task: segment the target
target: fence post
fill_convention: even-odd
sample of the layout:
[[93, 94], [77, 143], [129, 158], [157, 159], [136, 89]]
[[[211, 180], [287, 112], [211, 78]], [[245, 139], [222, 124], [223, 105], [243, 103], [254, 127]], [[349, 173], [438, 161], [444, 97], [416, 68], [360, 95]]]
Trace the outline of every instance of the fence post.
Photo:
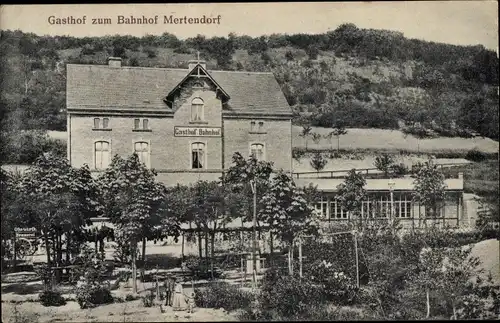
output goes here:
[[360, 287], [359, 276], [359, 264], [358, 249], [358, 245], [356, 231], [353, 231], [354, 243], [355, 247], [355, 251], [356, 269], [356, 285], [358, 289]]

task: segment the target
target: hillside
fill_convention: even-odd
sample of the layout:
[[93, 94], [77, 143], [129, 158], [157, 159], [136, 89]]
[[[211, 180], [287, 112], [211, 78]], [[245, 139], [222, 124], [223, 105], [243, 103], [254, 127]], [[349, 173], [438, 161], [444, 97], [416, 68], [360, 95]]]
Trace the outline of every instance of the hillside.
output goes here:
[[[121, 56], [125, 66], [186, 67], [187, 61], [196, 57], [196, 50], [206, 60], [208, 69], [260, 71], [273, 71], [295, 113], [294, 124], [324, 127], [338, 126], [352, 128], [398, 129], [419, 138], [451, 137], [473, 137], [478, 134], [498, 141], [498, 58], [495, 53], [480, 46], [456, 46], [405, 38], [402, 33], [380, 30], [360, 29], [351, 24], [343, 24], [333, 31], [323, 34], [270, 35], [255, 38], [231, 34], [226, 37], [207, 38], [202, 36], [181, 40], [169, 33], [158, 36], [148, 35], [141, 38], [129, 36], [114, 36], [77, 38], [65, 36], [39, 36], [18, 31], [2, 31], [0, 48], [2, 132], [3, 150], [13, 139], [11, 134], [24, 129], [65, 130], [65, 68], [67, 63], [105, 64], [108, 56]], [[450, 145], [461, 143], [452, 138]], [[426, 141], [414, 140], [425, 146]]]

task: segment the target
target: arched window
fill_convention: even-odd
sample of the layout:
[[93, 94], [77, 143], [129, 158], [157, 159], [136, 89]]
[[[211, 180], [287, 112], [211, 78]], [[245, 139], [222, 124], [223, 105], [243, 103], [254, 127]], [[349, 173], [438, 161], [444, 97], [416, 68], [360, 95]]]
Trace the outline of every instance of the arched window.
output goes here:
[[202, 121], [204, 118], [204, 104], [203, 100], [199, 98], [196, 98], [192, 100], [191, 107], [191, 120], [194, 121]]
[[252, 155], [258, 160], [263, 160], [264, 158], [264, 145], [260, 143], [255, 143], [250, 145], [250, 155]]
[[107, 129], [109, 126], [109, 118], [103, 118], [103, 124], [102, 128], [105, 129]]
[[204, 168], [205, 162], [205, 144], [200, 142], [196, 142], [191, 144], [191, 157], [192, 169], [200, 169]]
[[107, 141], [99, 141], [95, 142], [95, 169], [103, 169], [107, 168], [110, 162], [110, 143]]
[[149, 168], [150, 156], [149, 146], [148, 142], [139, 141], [141, 142], [136, 142], [134, 145], [134, 151], [138, 156], [140, 161], [146, 165]]

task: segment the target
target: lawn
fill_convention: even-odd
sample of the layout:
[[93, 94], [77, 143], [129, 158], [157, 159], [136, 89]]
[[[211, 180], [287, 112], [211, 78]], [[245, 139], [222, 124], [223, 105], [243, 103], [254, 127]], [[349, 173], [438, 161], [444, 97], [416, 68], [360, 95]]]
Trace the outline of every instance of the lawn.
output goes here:
[[[348, 133], [340, 137], [340, 148], [348, 150], [360, 149], [375, 150], [400, 151], [401, 150], [405, 151], [429, 153], [444, 151], [467, 151], [473, 149], [488, 153], [496, 153], [499, 149], [499, 143], [489, 138], [475, 137], [477, 138], [442, 137], [431, 139], [418, 139], [412, 136], [405, 136], [402, 132], [397, 130], [375, 129], [355, 129], [347, 129]], [[307, 138], [307, 147], [310, 149], [326, 149], [337, 148], [337, 140], [334, 136], [331, 141], [323, 137], [328, 134], [331, 130], [327, 128], [316, 127], [312, 127], [312, 132], [323, 136], [318, 143], [314, 143], [311, 137]], [[299, 148], [305, 148], [306, 141], [304, 137], [299, 136], [302, 130], [301, 126], [293, 126], [292, 130], [293, 146]]]

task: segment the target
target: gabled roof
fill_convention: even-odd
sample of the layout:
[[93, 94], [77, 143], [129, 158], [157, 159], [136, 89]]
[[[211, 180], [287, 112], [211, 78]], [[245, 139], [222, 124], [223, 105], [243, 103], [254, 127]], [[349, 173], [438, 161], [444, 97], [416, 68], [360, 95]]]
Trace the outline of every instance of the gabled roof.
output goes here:
[[[163, 100], [186, 76], [189, 71], [185, 69], [133, 67], [111, 67], [107, 65], [93, 65], [67, 64], [67, 79], [66, 100], [68, 111], [83, 110], [126, 110], [171, 111]], [[291, 117], [291, 109], [280, 87], [272, 73], [241, 72], [231, 71], [207, 71], [212, 78], [227, 94], [230, 98], [224, 108], [224, 114], [247, 115], [277, 115], [285, 117]]]
[[174, 87], [167, 95], [167, 98], [174, 94], [178, 87], [179, 87], [191, 77], [197, 73], [201, 72], [208, 77], [209, 80], [215, 85], [217, 90], [221, 92], [227, 101], [230, 97], [218, 83], [213, 78], [208, 72], [202, 65], [198, 63], [195, 67], [191, 69], [181, 81], [181, 82]]

